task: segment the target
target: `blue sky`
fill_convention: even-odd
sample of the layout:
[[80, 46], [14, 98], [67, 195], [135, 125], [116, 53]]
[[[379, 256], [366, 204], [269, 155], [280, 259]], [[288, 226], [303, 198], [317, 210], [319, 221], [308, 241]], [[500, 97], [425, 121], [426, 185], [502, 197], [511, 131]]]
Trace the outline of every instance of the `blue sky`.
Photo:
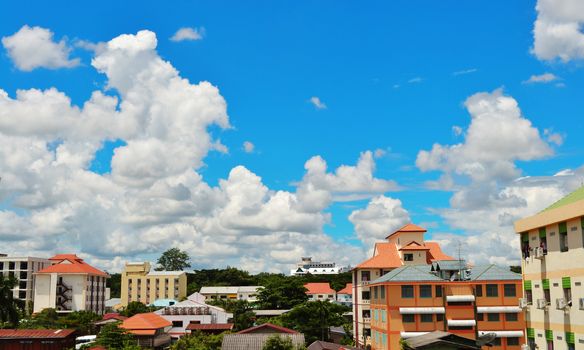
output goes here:
[[[231, 129], [209, 124], [209, 134], [228, 148], [228, 153], [209, 151], [202, 159], [204, 165], [192, 167], [213, 188], [239, 164], [260, 177], [269, 190], [294, 192], [305, 174], [304, 163], [316, 154], [326, 160], [329, 172], [342, 165], [355, 165], [362, 151], [384, 150], [385, 154], [376, 158], [375, 178], [395, 181], [402, 189], [383, 191], [352, 201], [333, 201], [321, 211], [332, 215], [320, 233], [359, 249], [368, 249], [371, 242], [360, 240], [348, 215], [367, 206], [372, 196], [382, 195], [399, 200], [413, 222], [427, 224], [437, 239], [452, 240], [452, 235], [482, 237], [486, 230], [468, 230], [468, 225], [453, 224], [441, 210], [456, 208], [463, 217], [469, 208], [453, 205], [451, 197], [467, 188], [499, 195], [514, 182], [508, 177], [495, 175], [479, 181], [443, 167], [424, 171], [415, 162], [421, 150], [431, 151], [433, 144], [449, 145], [464, 144], [471, 117], [463, 102], [474, 94], [502, 89], [501, 94], [517, 101], [523, 118], [529, 121], [551, 151], [508, 160], [517, 168], [514, 179], [525, 176], [540, 179], [571, 168], [571, 180], [542, 184], [555, 188], [546, 198], [553, 201], [574, 188], [582, 164], [584, 124], [583, 111], [584, 72], [579, 54], [546, 51], [546, 45], [534, 50], [534, 24], [538, 18], [535, 1], [439, 1], [377, 1], [366, 3], [339, 1], [178, 2], [172, 5], [161, 2], [103, 2], [89, 4], [6, 3], [0, 17], [0, 37], [10, 37], [26, 25], [51, 30], [55, 42], [63, 41], [70, 50], [69, 59], [80, 59], [74, 67], [36, 67], [28, 72], [18, 68], [5, 43], [0, 56], [0, 87], [14, 100], [17, 89], [46, 89], [54, 87], [71, 98], [72, 104], [81, 107], [96, 89], [120, 98], [117, 89], [105, 89], [109, 79], [90, 64], [95, 53], [79, 47], [79, 41], [103, 43], [123, 34], [135, 34], [142, 29], [154, 32], [157, 38], [156, 52], [193, 85], [205, 80], [216, 86], [226, 102]], [[107, 177], [114, 148], [127, 145], [124, 140], [100, 140], [100, 151], [85, 169]], [[36, 209], [28, 206], [24, 213], [14, 200], [23, 190], [7, 189], [0, 193], [1, 210], [25, 216]], [[199, 40], [173, 41], [169, 39], [179, 28], [192, 27], [203, 34]], [[437, 189], [427, 184], [447, 173], [454, 174], [454, 184]], [[128, 255], [152, 258], [163, 245], [153, 245]], [[95, 252], [81, 244], [81, 251], [99, 261], [111, 259], [103, 252]], [[523, 214], [552, 203], [525, 203]], [[547, 73], [553, 78], [539, 82], [528, 82], [529, 78]], [[236, 257], [263, 260], [268, 258], [238, 252]], [[309, 100], [317, 96], [327, 107], [319, 109]], [[245, 152], [242, 145], [246, 141], [254, 144], [254, 152]], [[40, 253], [55, 250], [47, 245], [33, 248]], [[508, 233], [503, 240], [513, 239], [509, 225], [499, 228]], [[75, 235], [64, 228], [62, 240]], [[277, 266], [285, 266], [286, 259], [271, 262]], [[457, 135], [452, 126], [458, 126], [462, 132]], [[9, 128], [0, 133], [11, 137]], [[18, 245], [17, 250], [27, 250], [26, 245]], [[323, 258], [340, 259], [323, 253]], [[539, 19], [546, 19], [542, 8]]]

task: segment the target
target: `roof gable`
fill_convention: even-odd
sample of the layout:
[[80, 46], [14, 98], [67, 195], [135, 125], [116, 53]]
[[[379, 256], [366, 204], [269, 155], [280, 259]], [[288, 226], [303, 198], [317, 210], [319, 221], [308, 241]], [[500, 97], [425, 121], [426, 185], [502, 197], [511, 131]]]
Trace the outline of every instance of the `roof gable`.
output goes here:
[[403, 264], [396, 247], [394, 244], [387, 242], [380, 242], [375, 244], [374, 255], [373, 257], [363, 262], [356, 266], [356, 268], [396, 268], [402, 266]]
[[347, 283], [345, 287], [336, 293], [339, 294], [345, 294], [352, 295], [352, 291], [353, 287], [352, 283]]
[[329, 286], [331, 285], [327, 282], [324, 282], [320, 283], [307, 283], [303, 286], [307, 289], [306, 294], [333, 294], [336, 292]]
[[106, 273], [93, 267], [85, 262], [74, 254], [59, 254], [49, 259], [54, 264], [37, 272], [37, 274], [53, 273], [68, 274], [88, 274], [101, 276], [108, 277]]
[[427, 230], [417, 225], [410, 223], [409, 223], [387, 236], [386, 239], [387, 239], [392, 236], [400, 233], [411, 232], [427, 232]]
[[172, 325], [171, 322], [154, 313], [140, 313], [142, 314], [137, 314], [123, 321], [120, 327], [129, 330], [154, 330], [167, 327]]

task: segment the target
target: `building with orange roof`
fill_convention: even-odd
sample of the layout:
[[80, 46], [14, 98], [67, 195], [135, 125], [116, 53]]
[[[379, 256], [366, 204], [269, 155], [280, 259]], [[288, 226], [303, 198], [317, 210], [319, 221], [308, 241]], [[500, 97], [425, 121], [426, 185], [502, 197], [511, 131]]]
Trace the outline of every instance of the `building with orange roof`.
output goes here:
[[136, 337], [139, 346], [146, 348], [161, 349], [167, 346], [171, 343], [171, 337], [168, 332], [172, 326], [171, 322], [154, 313], [140, 313], [142, 314], [137, 314], [123, 321], [120, 327], [126, 330]]
[[352, 271], [353, 277], [352, 289], [353, 315], [355, 344], [359, 347], [371, 344], [371, 310], [370, 303], [371, 299], [369, 283], [374, 280], [395, 269], [407, 265], [428, 265], [441, 260], [453, 260], [455, 259], [443, 253], [438, 243], [424, 240], [424, 235], [428, 230], [417, 225], [410, 223], [388, 235], [385, 242], [377, 242], [374, 247], [372, 257], [358, 264]]
[[352, 302], [352, 293], [353, 287], [352, 283], [347, 283], [345, 287], [337, 292], [337, 301], [346, 304], [351, 304]]
[[306, 293], [308, 296], [310, 301], [334, 301], [336, 298], [336, 294], [335, 290], [331, 288], [329, 282], [317, 283], [307, 283], [303, 286], [307, 289]]
[[105, 310], [106, 282], [108, 274], [88, 264], [74, 254], [61, 254], [50, 258], [51, 265], [35, 273], [34, 308], [35, 313], [47, 308], [55, 308], [60, 314], [74, 311], [90, 311], [100, 314], [104, 314]]

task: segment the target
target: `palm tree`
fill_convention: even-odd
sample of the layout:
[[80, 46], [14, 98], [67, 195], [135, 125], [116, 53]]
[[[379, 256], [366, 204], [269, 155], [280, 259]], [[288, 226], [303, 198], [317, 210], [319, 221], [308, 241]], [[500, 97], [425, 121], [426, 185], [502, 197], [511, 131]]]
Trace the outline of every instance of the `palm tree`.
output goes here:
[[16, 301], [13, 297], [13, 292], [12, 290], [18, 283], [14, 276], [9, 276], [7, 277], [0, 273], [0, 323], [8, 323], [8, 325], [15, 327], [18, 325], [19, 317], [20, 315], [19, 308]]

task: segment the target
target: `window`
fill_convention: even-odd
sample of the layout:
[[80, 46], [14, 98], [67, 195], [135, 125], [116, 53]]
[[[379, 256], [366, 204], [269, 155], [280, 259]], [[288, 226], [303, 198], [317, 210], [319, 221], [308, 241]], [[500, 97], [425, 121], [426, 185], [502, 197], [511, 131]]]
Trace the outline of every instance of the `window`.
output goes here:
[[443, 321], [444, 319], [444, 315], [442, 314], [436, 314], [436, 321], [439, 322]]
[[505, 320], [509, 322], [514, 322], [518, 320], [518, 314], [516, 313], [506, 313], [505, 316]]
[[23, 270], [27, 270], [28, 268], [28, 262], [24, 261], [26, 262], [20, 262], [20, 269]]
[[548, 304], [552, 302], [551, 301], [550, 290], [548, 289], [544, 289], [544, 297], [546, 301]]
[[433, 322], [433, 315], [431, 314], [421, 314], [421, 322], [424, 323], [429, 323]]
[[482, 285], [477, 285], [475, 289], [476, 296], [478, 297], [482, 297], [483, 295], [483, 290]]
[[20, 291], [19, 292], [19, 299], [26, 299], [26, 290], [22, 290]]
[[[368, 291], [363, 291], [362, 294], [362, 300], [370, 300], [370, 292]], [[377, 294], [375, 290], [374, 294], [375, 293], [376, 298], [377, 298]]]
[[571, 278], [569, 277], [562, 277], [562, 282], [563, 294], [565, 302], [567, 303], [571, 301], [572, 301], [571, 284]]
[[380, 299], [385, 299], [385, 286], [380, 286], [379, 293], [380, 291]]
[[382, 322], [386, 322], [387, 318], [386, 310], [381, 310], [381, 320]]
[[508, 346], [515, 346], [519, 345], [519, 338], [517, 337], [509, 337], [505, 339], [507, 340], [506, 341]]
[[528, 303], [533, 304], [533, 297], [532, 290], [526, 290], [524, 291], [525, 295], [525, 299], [526, 298]]
[[436, 286], [435, 287], [435, 296], [437, 297], [441, 297], [443, 296], [442, 291], [442, 287], [438, 285]]
[[486, 296], [489, 297], [497, 297], [498, 295], [498, 285], [496, 284], [487, 284], [486, 287]]
[[415, 315], [411, 314], [406, 314], [402, 315], [402, 322], [405, 323], [414, 323], [415, 321]]
[[497, 313], [488, 313], [487, 316], [487, 321], [492, 322], [496, 322], [500, 321], [500, 315]]
[[432, 286], [430, 285], [421, 285], [419, 286], [420, 292], [420, 298], [432, 298]]
[[9, 262], [9, 270], [14, 270], [15, 268], [15, 262]]
[[365, 282], [368, 281], [370, 281], [370, 271], [361, 271], [361, 280]]
[[479, 321], [483, 321], [484, 319], [484, 314], [482, 313], [477, 313], [476, 320]]
[[26, 289], [27, 287], [27, 282], [25, 281], [20, 281], [19, 284], [19, 288], [22, 289]]
[[183, 321], [172, 321], [172, 327], [182, 328], [183, 326]]
[[569, 248], [568, 245], [568, 239], [567, 226], [566, 222], [563, 222], [559, 224], [559, 231], [560, 247], [560, 251], [563, 252], [567, 252]]
[[547, 254], [547, 246], [546, 229], [547, 228], [543, 227], [539, 229], [540, 244], [540, 248], [542, 248], [544, 255]]
[[515, 297], [516, 295], [516, 285], [514, 284], [504, 284], [504, 296], [507, 297]]
[[500, 346], [501, 344], [501, 338], [497, 338], [499, 337], [495, 338], [493, 341], [492, 340], [490, 344], [494, 346]]
[[401, 294], [402, 298], [414, 298], [414, 287], [410, 285], [410, 286], [405, 285], [401, 287]]
[[408, 254], [404, 254], [404, 261], [413, 261], [413, 254], [409, 253]]

